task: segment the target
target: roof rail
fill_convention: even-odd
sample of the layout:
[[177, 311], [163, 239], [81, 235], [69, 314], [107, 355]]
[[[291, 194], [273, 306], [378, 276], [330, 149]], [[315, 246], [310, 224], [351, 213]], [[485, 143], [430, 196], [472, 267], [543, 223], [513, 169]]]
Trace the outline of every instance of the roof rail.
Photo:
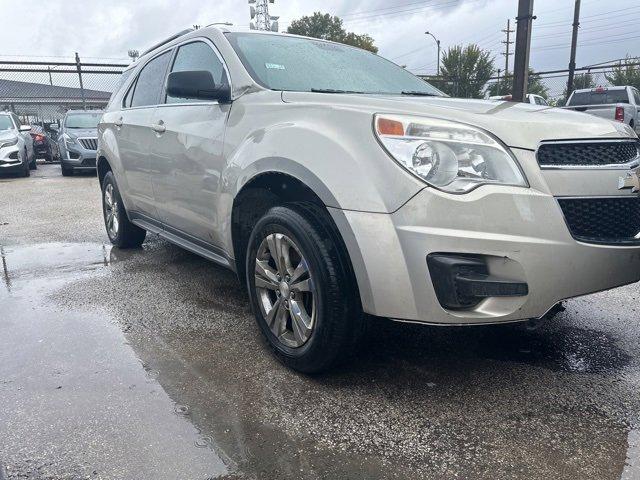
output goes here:
[[188, 28], [177, 33], [168, 38], [163, 41], [156, 44], [151, 47], [143, 52], [141, 56], [143, 56], [170, 42], [184, 35], [193, 31], [195, 30], [192, 28]]

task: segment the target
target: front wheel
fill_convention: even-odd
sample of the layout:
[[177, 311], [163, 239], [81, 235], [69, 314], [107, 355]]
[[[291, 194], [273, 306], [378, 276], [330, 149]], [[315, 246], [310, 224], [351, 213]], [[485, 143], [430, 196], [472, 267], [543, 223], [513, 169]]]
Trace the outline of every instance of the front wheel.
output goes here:
[[105, 176], [102, 183], [102, 201], [104, 221], [108, 236], [112, 244], [120, 248], [133, 248], [140, 247], [144, 240], [146, 235], [146, 231], [130, 222], [128, 217], [112, 172], [108, 172]]
[[257, 223], [252, 233], [246, 258], [246, 277], [254, 315], [261, 330], [275, 354], [285, 365], [305, 373], [316, 373], [329, 369], [345, 358], [353, 351], [362, 320], [362, 313], [355, 284], [346, 255], [329, 223], [328, 215], [319, 209], [313, 211], [303, 205], [273, 207]]
[[32, 170], [37, 170], [37, 162], [35, 156], [34, 158], [29, 164], [29, 169]]

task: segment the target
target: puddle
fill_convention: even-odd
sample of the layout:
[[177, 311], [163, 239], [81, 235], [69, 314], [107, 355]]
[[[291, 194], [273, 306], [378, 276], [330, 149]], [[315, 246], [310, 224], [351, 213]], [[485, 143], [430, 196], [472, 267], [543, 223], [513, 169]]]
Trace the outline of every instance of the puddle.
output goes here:
[[632, 429], [628, 435], [628, 448], [626, 462], [620, 480], [636, 480], [640, 479], [640, 429]]
[[136, 355], [116, 322], [109, 317], [94, 310], [54, 308], [47, 296], [69, 282], [110, 266], [110, 247], [98, 244], [52, 243], [25, 247], [3, 247], [0, 251], [5, 295], [0, 288], [0, 440], [0, 458], [10, 478], [134, 478], [145, 479], [166, 478], [213, 479], [227, 475], [234, 465], [217, 449], [216, 441], [207, 438], [203, 446], [203, 435], [191, 422], [186, 407], [175, 403]]
[[107, 266], [111, 263], [111, 245], [88, 243], [47, 243], [27, 246], [0, 246], [0, 259], [2, 263], [2, 280], [7, 290], [11, 289], [11, 284], [21, 278], [47, 276], [54, 276], [58, 274], [70, 274], [75, 272], [80, 273], [95, 270], [102, 267]]

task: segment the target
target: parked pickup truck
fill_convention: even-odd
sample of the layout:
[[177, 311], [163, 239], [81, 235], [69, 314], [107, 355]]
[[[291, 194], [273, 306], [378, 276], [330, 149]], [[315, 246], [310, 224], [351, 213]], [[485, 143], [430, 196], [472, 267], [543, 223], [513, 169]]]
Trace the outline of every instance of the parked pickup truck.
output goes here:
[[573, 92], [564, 108], [587, 113], [600, 117], [621, 122], [631, 126], [636, 132], [640, 132], [640, 92], [635, 87], [627, 86], [607, 87], [609, 88], [600, 87], [592, 89], [580, 89]]

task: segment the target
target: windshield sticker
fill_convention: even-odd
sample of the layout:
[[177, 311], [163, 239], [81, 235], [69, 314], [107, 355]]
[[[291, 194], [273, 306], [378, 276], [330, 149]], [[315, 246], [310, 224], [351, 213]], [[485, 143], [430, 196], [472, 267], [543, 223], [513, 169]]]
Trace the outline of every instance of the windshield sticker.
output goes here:
[[281, 70], [285, 70], [285, 66], [283, 65], [271, 63], [265, 63], [266, 68], [269, 69]]

